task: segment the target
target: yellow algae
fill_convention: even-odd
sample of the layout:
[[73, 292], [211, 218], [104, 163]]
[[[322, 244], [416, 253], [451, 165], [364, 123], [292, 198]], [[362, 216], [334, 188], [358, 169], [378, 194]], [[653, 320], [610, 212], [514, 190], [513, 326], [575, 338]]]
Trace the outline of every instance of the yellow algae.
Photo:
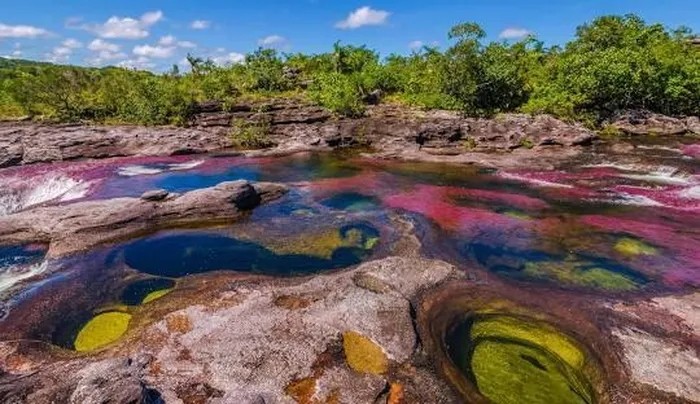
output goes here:
[[530, 220], [533, 218], [532, 217], [522, 212], [514, 210], [509, 210], [502, 213], [506, 216], [517, 219], [524, 220]]
[[359, 333], [352, 331], [348, 331], [343, 334], [343, 346], [347, 363], [354, 370], [361, 373], [377, 374], [384, 374], [388, 369], [388, 359], [382, 348], [370, 339]]
[[584, 365], [585, 359], [584, 353], [571, 338], [544, 324], [531, 323], [519, 319], [515, 317], [505, 316], [488, 316], [472, 325], [471, 336], [472, 340], [484, 337], [502, 337], [506, 336], [510, 339], [515, 339], [527, 342], [531, 344], [537, 345], [559, 357], [572, 367], [579, 369]]
[[338, 229], [330, 229], [313, 234], [306, 234], [267, 245], [265, 246], [275, 253], [280, 255], [287, 254], [297, 254], [310, 256], [325, 259], [331, 259], [335, 251], [339, 248], [345, 247], [360, 248], [367, 250], [373, 249], [379, 241], [379, 237], [369, 237], [360, 229], [353, 228], [348, 230], [343, 236]]
[[130, 314], [121, 312], [108, 312], [97, 315], [93, 318], [81, 329], [76, 338], [74, 344], [75, 350], [83, 352], [92, 351], [105, 346], [116, 341], [126, 332], [132, 316]]
[[615, 244], [614, 249], [618, 252], [622, 254], [631, 256], [646, 255], [654, 255], [658, 252], [655, 248], [641, 241], [635, 239], [629, 238], [622, 238]]
[[174, 289], [170, 288], [168, 289], [156, 290], [146, 295], [142, 302], [142, 304], [146, 304], [162, 297], [169, 293]]

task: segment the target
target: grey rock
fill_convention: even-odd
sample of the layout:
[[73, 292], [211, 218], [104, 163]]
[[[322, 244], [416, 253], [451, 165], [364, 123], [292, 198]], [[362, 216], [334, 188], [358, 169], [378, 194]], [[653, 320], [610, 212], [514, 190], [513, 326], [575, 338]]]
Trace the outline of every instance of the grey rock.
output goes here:
[[142, 194], [140, 198], [147, 201], [161, 201], [165, 199], [170, 195], [168, 191], [161, 189], [157, 189], [155, 190], [147, 191]]

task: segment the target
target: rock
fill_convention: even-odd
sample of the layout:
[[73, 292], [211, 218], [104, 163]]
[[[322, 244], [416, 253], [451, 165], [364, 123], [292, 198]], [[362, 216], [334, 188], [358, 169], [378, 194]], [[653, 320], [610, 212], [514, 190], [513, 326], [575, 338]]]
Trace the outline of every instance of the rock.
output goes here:
[[[236, 281], [222, 275], [222, 281], [188, 279], [182, 294], [172, 293], [167, 303], [160, 300], [149, 305], [149, 309], [135, 313], [134, 324], [127, 339], [100, 352], [100, 359], [64, 355], [37, 345], [32, 349], [17, 342], [0, 343], [0, 363], [14, 363], [14, 367], [3, 367], [12, 373], [0, 377], [0, 401], [10, 397], [28, 397], [17, 402], [95, 402], [100, 398], [106, 402], [148, 402], [152, 400], [195, 402], [373, 402], [385, 393], [395, 401], [403, 396], [425, 402], [459, 402], [454, 394], [435, 374], [431, 367], [423, 365], [413, 324], [411, 299], [416, 298], [414, 292], [431, 289], [446, 279], [463, 277], [462, 273], [447, 263], [417, 258], [392, 257], [362, 265], [352, 270], [297, 279], [274, 279], [266, 278]], [[359, 272], [382, 280], [402, 277], [401, 283], [385, 293], [378, 294], [356, 286], [353, 279]], [[305, 303], [292, 309], [279, 304], [279, 296], [314, 296]]]
[[168, 191], [162, 189], [159, 189], [155, 190], [147, 191], [142, 194], [140, 198], [143, 200], [148, 201], [161, 201], [165, 199], [170, 195]]
[[72, 204], [37, 208], [6, 216], [0, 217], [0, 244], [50, 243], [49, 256], [55, 257], [87, 249], [100, 244], [165, 227], [208, 222], [231, 221], [237, 219], [243, 211], [251, 209], [262, 203], [278, 198], [287, 191], [283, 185], [267, 183], [252, 184], [241, 180], [232, 182], [224, 182], [213, 187], [193, 191], [171, 198], [156, 202], [139, 198], [121, 198], [82, 202]]
[[685, 124], [689, 132], [698, 135], [700, 135], [700, 117], [694, 116], [690, 116], [692, 117], [687, 117], [685, 120]]
[[[190, 122], [191, 128], [79, 125], [50, 125], [27, 122], [0, 122], [0, 167], [83, 158], [103, 158], [121, 156], [170, 155], [204, 153], [225, 153], [235, 146], [230, 134], [237, 122], [266, 122], [269, 126], [266, 136], [269, 149], [256, 155], [287, 154], [302, 151], [313, 151], [352, 146], [371, 146], [382, 156], [429, 161], [453, 159], [463, 162], [479, 163], [486, 159], [502, 160], [511, 158], [504, 154], [487, 153], [534, 148], [531, 155], [559, 161], [570, 156], [574, 147], [589, 144], [597, 137], [594, 133], [580, 125], [570, 124], [546, 115], [503, 114], [493, 119], [466, 118], [452, 111], [427, 111], [387, 105], [369, 105], [367, 116], [355, 119], [335, 117], [323, 108], [294, 99], [280, 99], [261, 102], [243, 102], [224, 109], [220, 102], [208, 101], [193, 106], [194, 114]], [[550, 153], [547, 147], [568, 151], [564, 153]], [[542, 159], [532, 158], [527, 163], [537, 162]]]
[[630, 369], [632, 378], [637, 382], [650, 385], [660, 390], [672, 393], [696, 402], [700, 400], [700, 386], [697, 382], [700, 378], [700, 358], [695, 350], [633, 328], [625, 329], [613, 329], [613, 334], [618, 338], [623, 348], [625, 360]]
[[623, 111], [611, 120], [611, 126], [626, 134], [635, 135], [679, 135], [684, 134], [690, 131], [686, 123], [683, 119], [675, 118], [643, 110], [635, 110], [631, 111]]

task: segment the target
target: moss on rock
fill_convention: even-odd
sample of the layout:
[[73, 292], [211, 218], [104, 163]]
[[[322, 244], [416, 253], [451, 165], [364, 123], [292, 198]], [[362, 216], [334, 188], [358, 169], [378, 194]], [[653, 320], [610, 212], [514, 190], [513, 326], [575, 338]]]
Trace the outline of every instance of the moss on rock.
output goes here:
[[379, 375], [385, 373], [388, 369], [388, 359], [382, 348], [374, 342], [362, 334], [352, 331], [348, 331], [343, 334], [343, 346], [346, 360], [349, 366], [354, 370], [361, 373], [366, 373]]

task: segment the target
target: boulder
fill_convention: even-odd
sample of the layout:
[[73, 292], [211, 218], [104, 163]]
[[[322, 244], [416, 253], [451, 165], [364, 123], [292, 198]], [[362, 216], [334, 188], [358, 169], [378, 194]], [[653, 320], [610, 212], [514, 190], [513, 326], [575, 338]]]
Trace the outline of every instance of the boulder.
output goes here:
[[251, 209], [262, 203], [278, 198], [286, 192], [286, 186], [269, 183], [260, 183], [252, 184], [244, 180], [221, 183], [213, 187], [192, 191], [163, 200], [158, 200], [139, 198], [125, 198], [80, 202], [71, 204], [36, 208], [11, 215], [0, 217], [0, 244], [50, 243], [49, 256], [55, 257], [87, 249], [112, 240], [125, 238], [164, 227], [181, 226], [196, 224], [231, 221], [239, 218], [243, 211]]
[[147, 191], [142, 194], [140, 198], [143, 200], [148, 201], [161, 201], [167, 198], [170, 194], [168, 191], [161, 189], [157, 189], [155, 190]]
[[681, 135], [690, 131], [685, 120], [678, 118], [671, 117], [643, 110], [633, 110], [631, 111], [623, 111], [613, 118], [610, 125], [623, 133], [631, 135]]

